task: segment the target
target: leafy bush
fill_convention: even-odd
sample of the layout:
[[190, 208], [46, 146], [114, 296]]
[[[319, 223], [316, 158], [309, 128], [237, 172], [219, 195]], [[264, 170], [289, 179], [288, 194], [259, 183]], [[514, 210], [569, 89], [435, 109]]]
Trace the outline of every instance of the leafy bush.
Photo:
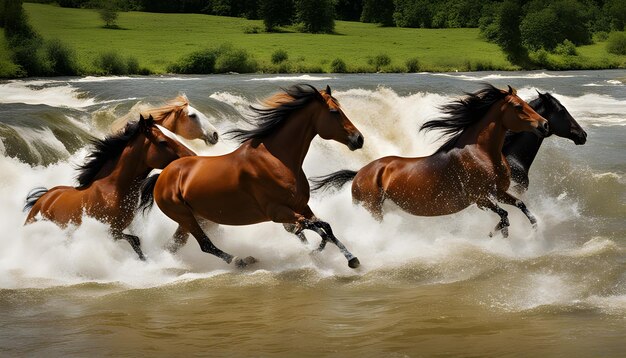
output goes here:
[[330, 65], [330, 69], [331, 73], [345, 73], [347, 72], [347, 68], [346, 64], [343, 60], [339, 58], [335, 58], [331, 63]]
[[46, 59], [45, 51], [43, 51], [43, 40], [38, 37], [27, 39], [21, 38], [19, 42], [12, 40], [11, 44], [13, 51], [12, 60], [24, 70], [28, 76], [47, 76], [50, 72], [49, 62]]
[[405, 63], [408, 72], [413, 73], [418, 72], [420, 68], [420, 66], [418, 58], [414, 57], [406, 60]]
[[626, 33], [622, 32], [614, 32], [609, 35], [607, 46], [607, 51], [614, 54], [621, 55], [626, 55]]
[[566, 39], [561, 44], [557, 45], [554, 52], [557, 54], [562, 55], [576, 56], [578, 55], [575, 44], [574, 43]]
[[277, 64], [286, 61], [288, 58], [288, 54], [285, 50], [281, 49], [277, 49], [279, 50], [274, 51], [272, 55], [271, 56], [271, 61], [273, 64]]
[[217, 54], [215, 49], [205, 49], [203, 50], [195, 51], [184, 57], [176, 63], [168, 66], [167, 72], [187, 74], [206, 74], [215, 73], [215, 65]]
[[248, 73], [255, 72], [258, 68], [257, 62], [244, 50], [235, 48], [229, 44], [224, 44], [217, 49], [217, 57], [215, 63], [215, 72], [220, 73], [234, 72], [243, 73]]
[[391, 60], [389, 56], [385, 54], [379, 54], [372, 58], [368, 59], [368, 64], [372, 66], [374, 66], [376, 71], [380, 71], [382, 67], [387, 66], [391, 64]]
[[246, 34], [257, 34], [262, 32], [262, 29], [258, 26], [245, 26], [243, 32]]
[[128, 74], [128, 67], [127, 63], [121, 55], [114, 51], [108, 51], [110, 52], [101, 53], [96, 59], [94, 64], [101, 70], [102, 74], [109, 75], [121, 75]]
[[49, 67], [50, 75], [76, 75], [79, 73], [79, 69], [74, 51], [58, 39], [54, 39], [46, 42], [44, 47], [47, 61]]
[[607, 40], [608, 40], [609, 34], [605, 31], [599, 31], [595, 33], [593, 37], [595, 42], [603, 42]]
[[167, 70], [172, 73], [195, 74], [203, 74], [232, 72], [247, 73], [255, 72], [259, 69], [257, 61], [243, 49], [238, 49], [229, 44], [224, 44], [217, 48], [196, 51], [182, 58], [177, 62], [169, 66]]

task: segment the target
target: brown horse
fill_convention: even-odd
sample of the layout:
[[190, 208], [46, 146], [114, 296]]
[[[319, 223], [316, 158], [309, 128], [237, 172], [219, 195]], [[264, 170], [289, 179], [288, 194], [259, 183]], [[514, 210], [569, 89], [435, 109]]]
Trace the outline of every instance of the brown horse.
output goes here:
[[[181, 95], [169, 101], [163, 107], [145, 109], [140, 111], [140, 115], [145, 117], [152, 116], [155, 123], [177, 134], [186, 139], [202, 139], [207, 145], [217, 143], [219, 136], [217, 130], [209, 121], [207, 117], [190, 105], [186, 95]], [[116, 121], [112, 126], [114, 131], [121, 129], [126, 125], [129, 120], [136, 118], [136, 111], [130, 111], [132, 112]]]
[[217, 224], [236, 225], [248, 225], [268, 221], [286, 224], [286, 228], [305, 241], [302, 231], [306, 229], [313, 230], [322, 237], [321, 251], [328, 240], [338, 246], [353, 268], [358, 266], [359, 262], [334, 235], [329, 224], [316, 218], [308, 205], [310, 187], [301, 167], [312, 140], [319, 134], [323, 139], [331, 139], [347, 145], [353, 151], [363, 146], [363, 137], [345, 115], [328, 87], [322, 92], [309, 85], [299, 85], [290, 88], [264, 101], [262, 108], [251, 107], [256, 114], [257, 128], [250, 130], [237, 130], [230, 132], [243, 143], [233, 152], [222, 156], [182, 158], [173, 162], [159, 175], [151, 176], [142, 190], [142, 207], [149, 208], [154, 200], [164, 213], [179, 224], [171, 250], [175, 251], [186, 243], [189, 233], [195, 237], [203, 251], [214, 255], [229, 263], [234, 259], [237, 266], [242, 267], [257, 261], [251, 257], [244, 259], [235, 257], [216, 248], [199, 225], [196, 218], [203, 218]]
[[127, 240], [142, 260], [144, 256], [140, 248], [140, 238], [122, 232], [133, 220], [138, 201], [140, 185], [153, 168], [161, 169], [174, 160], [182, 157], [196, 155], [193, 151], [166, 135], [154, 122], [152, 116], [145, 120], [142, 115], [139, 121], [128, 123], [123, 132], [110, 136], [103, 140], [94, 140], [95, 149], [88, 157], [86, 163], [79, 168], [78, 187], [58, 186], [51, 189], [35, 188], [28, 194], [24, 211], [30, 209], [25, 224], [34, 222], [37, 214], [64, 227], [71, 223], [80, 225], [83, 213], [104, 222], [110, 224], [113, 237], [117, 240], [122, 239]]
[[427, 157], [407, 158], [392, 156], [375, 160], [357, 172], [344, 170], [314, 180], [314, 191], [329, 185], [338, 187], [353, 179], [352, 196], [355, 202], [359, 202], [379, 220], [383, 218], [383, 202], [388, 198], [406, 212], [419, 216], [437, 216], [455, 213], [475, 203], [481, 208], [487, 208], [497, 213], [501, 219], [495, 230], [502, 230], [504, 237], [508, 236], [508, 213], [497, 205], [498, 201], [516, 206], [522, 210], [534, 225], [536, 221], [523, 202], [506, 192], [510, 183], [510, 169], [501, 151], [506, 131], [531, 131], [542, 136], [548, 133], [548, 122], [524, 102], [509, 85], [509, 92], [487, 85], [482, 89], [442, 107], [448, 118], [430, 121], [423, 125], [422, 129], [440, 129], [450, 137], [435, 153]]

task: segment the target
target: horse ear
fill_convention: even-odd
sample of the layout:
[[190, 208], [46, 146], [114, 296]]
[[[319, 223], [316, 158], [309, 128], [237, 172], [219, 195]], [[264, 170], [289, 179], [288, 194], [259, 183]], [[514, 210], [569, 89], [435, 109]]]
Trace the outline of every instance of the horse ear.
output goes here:
[[147, 120], [145, 120], [146, 126], [149, 127], [154, 125], [154, 119], [152, 115], [150, 114]]
[[508, 93], [511, 95], [517, 95], [517, 90], [513, 88], [509, 85], [508, 86], [508, 91], [509, 89]]
[[331, 89], [329, 85], [328, 84], [325, 90], [326, 94], [330, 96], [332, 96], [331, 91]]
[[544, 93], [542, 93], [537, 90], [536, 91], [538, 94], [540, 98], [546, 98], [546, 94]]

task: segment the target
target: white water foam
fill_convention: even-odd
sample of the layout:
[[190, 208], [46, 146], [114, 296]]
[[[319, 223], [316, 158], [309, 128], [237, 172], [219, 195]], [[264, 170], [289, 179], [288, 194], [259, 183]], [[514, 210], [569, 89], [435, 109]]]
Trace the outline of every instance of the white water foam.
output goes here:
[[334, 77], [322, 76], [301, 75], [299, 76], [278, 76], [258, 78], [253, 78], [245, 81], [260, 81], [277, 82], [292, 81], [296, 82], [311, 81], [322, 81], [334, 79]]
[[435, 76], [450, 77], [470, 81], [486, 81], [508, 79], [538, 79], [561, 78], [583, 77], [587, 76], [564, 75], [550, 74], [543, 72], [539, 73], [519, 74], [492, 74], [484, 76], [477, 75], [461, 74], [460, 75], [447, 73], [427, 73]]
[[0, 84], [0, 103], [21, 103], [34, 105], [43, 104], [51, 106], [81, 109], [96, 104], [95, 98], [82, 98], [78, 89], [69, 85], [65, 85], [49, 87], [38, 87], [35, 81], [25, 82], [17, 81], [13, 81], [4, 84]]

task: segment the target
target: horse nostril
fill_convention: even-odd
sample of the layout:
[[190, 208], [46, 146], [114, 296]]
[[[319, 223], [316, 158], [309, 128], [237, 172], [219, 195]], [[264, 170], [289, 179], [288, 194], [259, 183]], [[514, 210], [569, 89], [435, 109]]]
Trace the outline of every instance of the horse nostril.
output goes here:
[[542, 126], [545, 131], [548, 132], [549, 128], [549, 125], [547, 121], [543, 123]]
[[360, 147], [362, 147], [364, 143], [364, 139], [362, 135], [359, 134], [357, 138], [357, 145]]
[[213, 138], [216, 142], [217, 141], [219, 136], [217, 132], [214, 132], [213, 134]]

